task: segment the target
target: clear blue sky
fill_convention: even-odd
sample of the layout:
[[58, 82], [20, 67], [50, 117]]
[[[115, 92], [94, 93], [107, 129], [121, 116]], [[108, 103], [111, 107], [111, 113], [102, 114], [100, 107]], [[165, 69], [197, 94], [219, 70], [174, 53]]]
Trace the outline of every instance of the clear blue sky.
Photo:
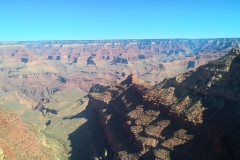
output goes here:
[[175, 38], [213, 38], [240, 37], [240, 0], [0, 0], [0, 41], [40, 40], [83, 40], [106, 39], [152, 39]]

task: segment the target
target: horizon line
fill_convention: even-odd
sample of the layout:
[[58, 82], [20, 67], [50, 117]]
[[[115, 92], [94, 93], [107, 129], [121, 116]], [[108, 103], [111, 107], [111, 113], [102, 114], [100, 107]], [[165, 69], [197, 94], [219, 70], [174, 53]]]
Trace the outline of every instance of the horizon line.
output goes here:
[[5, 42], [33, 42], [50, 41], [111, 41], [128, 40], [132, 40], [130, 41], [139, 40], [190, 40], [207, 39], [240, 39], [240, 37], [227, 37], [229, 38], [223, 37], [225, 38], [150, 38], [134, 39], [120, 39], [122, 38], [118, 39], [85, 39], [87, 40], [82, 39], [82, 40], [80, 39], [76, 40], [78, 39], [66, 40], [61, 39], [57, 40], [58, 39], [52, 40], [4, 40], [0, 40], [0, 43]]

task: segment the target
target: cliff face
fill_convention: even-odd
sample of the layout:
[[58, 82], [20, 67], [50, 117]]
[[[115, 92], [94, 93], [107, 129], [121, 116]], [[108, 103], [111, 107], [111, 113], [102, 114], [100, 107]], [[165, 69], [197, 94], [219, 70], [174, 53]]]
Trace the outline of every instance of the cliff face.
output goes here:
[[181, 74], [173, 78], [165, 80], [159, 84], [154, 86], [146, 85], [139, 81], [132, 75], [121, 83], [117, 83], [98, 91], [96, 88], [89, 94], [89, 106], [94, 109], [99, 113], [99, 123], [104, 133], [105, 139], [108, 145], [108, 151], [115, 154], [109, 156], [115, 159], [213, 159], [238, 159], [240, 156], [240, 134], [239, 130], [240, 122], [240, 108], [239, 103], [240, 97], [239, 93], [240, 87], [240, 83], [239, 79], [240, 73], [240, 50], [232, 49], [229, 54], [218, 60], [213, 61], [208, 64], [186, 73]]

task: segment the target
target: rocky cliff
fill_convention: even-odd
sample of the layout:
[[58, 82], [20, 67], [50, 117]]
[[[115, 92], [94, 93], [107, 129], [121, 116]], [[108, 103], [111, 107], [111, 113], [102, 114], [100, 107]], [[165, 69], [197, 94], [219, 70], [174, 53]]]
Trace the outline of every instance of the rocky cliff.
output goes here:
[[186, 73], [180, 74], [175, 77], [170, 79], [166, 79], [161, 83], [154, 86], [147, 85], [136, 80], [136, 76], [131, 75], [124, 82], [112, 84], [108, 87], [104, 86], [99, 86], [99, 90], [95, 87], [89, 95], [89, 106], [98, 112], [99, 116], [99, 124], [103, 130], [108, 152], [113, 153], [105, 157], [112, 159], [211, 159], [239, 159], [240, 155], [240, 134], [239, 130], [240, 122], [240, 108], [239, 104], [240, 96], [239, 94], [240, 86], [239, 78], [240, 74], [240, 50], [232, 49], [229, 54], [219, 59]]

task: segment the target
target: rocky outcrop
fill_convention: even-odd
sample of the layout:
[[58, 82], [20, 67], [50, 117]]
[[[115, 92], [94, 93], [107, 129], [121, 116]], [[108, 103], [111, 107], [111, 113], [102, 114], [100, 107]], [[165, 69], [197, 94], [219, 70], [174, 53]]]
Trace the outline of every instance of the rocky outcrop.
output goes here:
[[42, 101], [40, 100], [44, 97], [48, 97], [55, 93], [55, 92], [59, 90], [59, 89], [54, 87], [52, 88], [43, 86], [35, 87], [37, 88], [33, 87], [34, 88], [29, 87], [25, 89], [23, 89], [24, 87], [23, 85], [22, 89], [19, 89], [19, 92], [31, 98], [36, 101]]
[[50, 114], [57, 114], [57, 110], [48, 108], [45, 107], [44, 104], [49, 102], [50, 100], [50, 98], [42, 98], [42, 99], [38, 104], [37, 106], [33, 107], [34, 110], [38, 110], [41, 111], [43, 116], [46, 116]]
[[195, 70], [181, 74], [173, 78], [165, 80], [159, 84], [154, 86], [146, 85], [142, 83], [136, 83], [136, 77], [132, 75], [121, 83], [112, 84], [109, 88], [105, 88], [103, 92], [99, 93], [97, 89], [92, 90], [93, 92], [89, 94], [89, 106], [99, 113], [99, 124], [102, 128], [109, 152], [113, 152], [112, 159], [239, 159], [240, 153], [239, 139], [240, 135], [239, 129], [240, 121], [239, 103], [240, 99], [239, 95], [240, 85], [238, 80], [239, 76], [240, 50], [232, 49], [229, 54], [218, 60], [212, 61], [206, 65], [202, 66]]
[[113, 64], [117, 63], [128, 64], [128, 60], [125, 58], [119, 57], [115, 57], [113, 61], [112, 60], [112, 64]]

